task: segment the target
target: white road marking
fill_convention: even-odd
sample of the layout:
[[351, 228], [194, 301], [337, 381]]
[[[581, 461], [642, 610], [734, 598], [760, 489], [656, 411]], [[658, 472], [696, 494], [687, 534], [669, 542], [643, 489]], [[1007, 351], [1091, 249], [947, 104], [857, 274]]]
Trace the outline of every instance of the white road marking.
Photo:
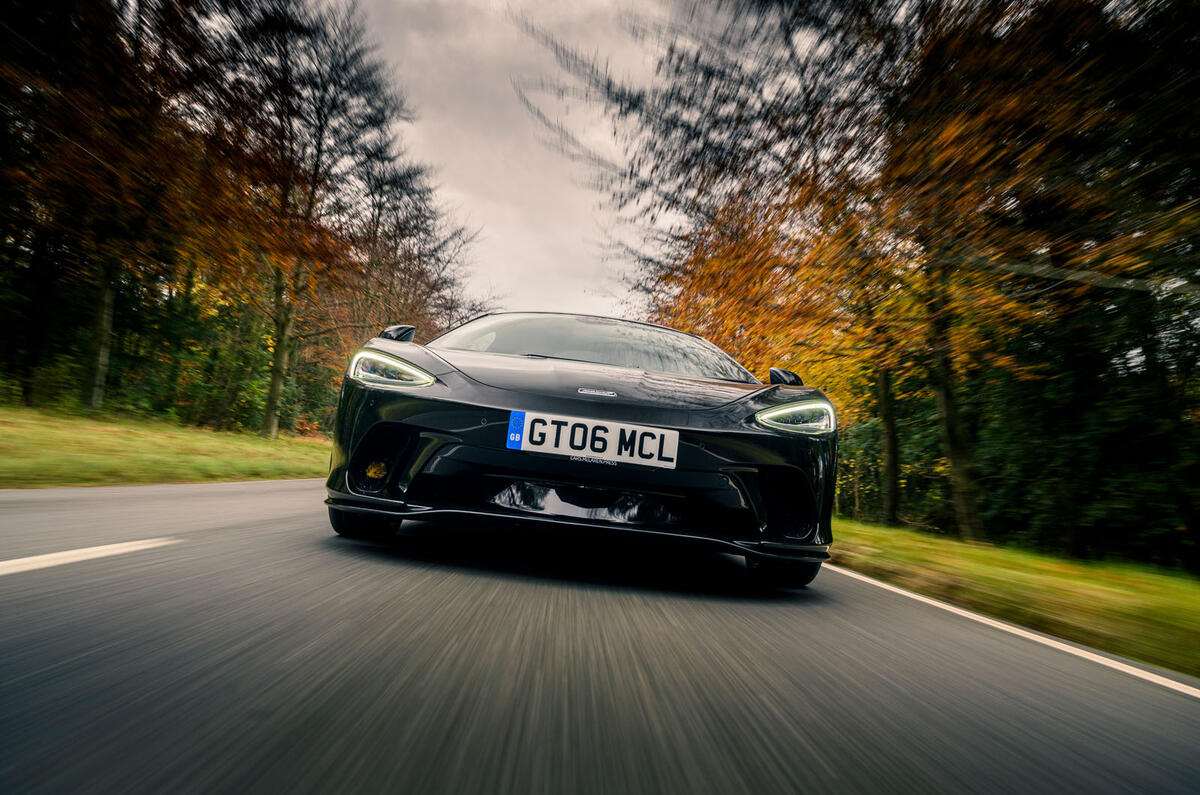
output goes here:
[[81, 561], [135, 552], [178, 543], [184, 539], [161, 537], [129, 542], [83, 548], [28, 557], [0, 561], [0, 576], [51, 567]]
[[1055, 649], [1161, 686], [1184, 695], [1200, 699], [1200, 689], [1072, 645], [978, 613], [892, 585], [847, 569], [826, 563], [823, 567], [841, 574], [947, 611], [982, 624]]

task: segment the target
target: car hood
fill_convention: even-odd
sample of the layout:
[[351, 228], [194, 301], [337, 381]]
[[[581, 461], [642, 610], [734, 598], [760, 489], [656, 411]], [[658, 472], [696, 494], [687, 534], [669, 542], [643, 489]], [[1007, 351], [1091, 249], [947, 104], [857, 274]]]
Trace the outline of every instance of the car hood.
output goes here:
[[444, 360], [466, 376], [480, 383], [497, 388], [546, 396], [601, 401], [613, 404], [699, 410], [717, 408], [739, 400], [768, 387], [764, 385], [692, 378], [685, 376], [574, 361], [436, 348], [426, 349]]

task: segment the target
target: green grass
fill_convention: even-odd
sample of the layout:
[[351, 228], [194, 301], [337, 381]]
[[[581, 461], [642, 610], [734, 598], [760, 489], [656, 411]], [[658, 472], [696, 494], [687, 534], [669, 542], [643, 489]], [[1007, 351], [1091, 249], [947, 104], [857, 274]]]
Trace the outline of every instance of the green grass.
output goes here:
[[303, 438], [269, 440], [250, 434], [213, 431], [152, 421], [77, 416], [26, 409], [0, 407], [0, 488], [18, 488], [87, 485], [242, 480], [325, 476], [328, 469], [330, 444], [326, 440]]
[[873, 526], [847, 520], [834, 520], [833, 562], [894, 584], [1036, 630], [1113, 653], [1195, 675], [1200, 675], [1200, 579], [1132, 564], [1077, 562], [1013, 549], [971, 544], [906, 530]]

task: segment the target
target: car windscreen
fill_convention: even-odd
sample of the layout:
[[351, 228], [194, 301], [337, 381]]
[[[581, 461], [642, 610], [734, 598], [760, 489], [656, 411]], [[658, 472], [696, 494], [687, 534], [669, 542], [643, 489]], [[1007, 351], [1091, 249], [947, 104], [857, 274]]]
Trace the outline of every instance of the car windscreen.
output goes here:
[[724, 352], [702, 339], [669, 329], [627, 321], [586, 316], [525, 314], [517, 313], [485, 316], [450, 331], [429, 343], [430, 347], [523, 356], [555, 358], [682, 375], [698, 378], [757, 383], [756, 379]]

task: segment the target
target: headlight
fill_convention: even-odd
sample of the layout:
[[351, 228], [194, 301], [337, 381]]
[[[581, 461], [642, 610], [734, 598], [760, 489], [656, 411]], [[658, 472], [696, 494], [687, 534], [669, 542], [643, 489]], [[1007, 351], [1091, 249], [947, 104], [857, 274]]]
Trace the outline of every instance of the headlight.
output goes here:
[[348, 376], [365, 384], [387, 388], [405, 388], [429, 386], [435, 382], [435, 377], [416, 366], [397, 358], [372, 350], [360, 350], [353, 357], [347, 372]]
[[767, 427], [796, 433], [817, 434], [836, 430], [836, 418], [832, 405], [824, 400], [810, 400], [787, 404], [758, 412], [755, 416], [756, 422]]

